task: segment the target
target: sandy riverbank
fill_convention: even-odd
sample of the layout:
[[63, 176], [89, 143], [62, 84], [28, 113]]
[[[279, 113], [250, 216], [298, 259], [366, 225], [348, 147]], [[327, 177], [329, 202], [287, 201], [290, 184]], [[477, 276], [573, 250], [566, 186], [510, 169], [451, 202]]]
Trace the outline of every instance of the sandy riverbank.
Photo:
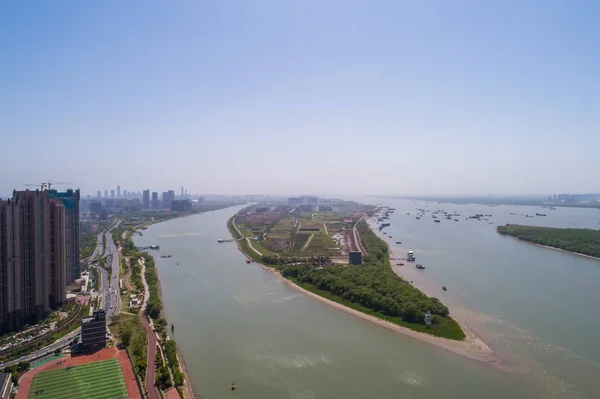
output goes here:
[[[471, 352], [472, 348], [477, 355], [476, 361], [477, 360], [488, 362], [493, 362], [499, 360], [498, 356], [483, 340], [480, 336], [467, 325], [465, 321], [455, 315], [451, 315], [458, 324], [467, 337], [462, 341], [456, 341], [435, 337], [431, 337], [452, 343], [463, 343], [467, 344], [467, 351]], [[390, 266], [397, 275], [407, 281], [408, 277], [402, 273], [398, 268], [393, 267], [393, 261], [399, 259], [394, 259], [394, 253], [389, 243], [381, 237], [378, 238], [387, 244]], [[472, 358], [472, 357], [443, 346], [444, 348], [467, 357]], [[410, 330], [408, 331], [421, 335], [427, 335]]]
[[402, 334], [436, 346], [470, 359], [485, 362], [494, 362], [498, 360], [498, 356], [471, 330], [462, 324], [461, 327], [467, 336], [463, 341], [459, 341], [442, 338], [427, 334], [418, 332], [407, 328], [378, 318], [348, 307], [320, 296], [301, 287], [284, 277], [275, 269], [259, 263], [263, 268], [276, 276], [287, 285], [299, 291], [308, 296], [358, 317]]

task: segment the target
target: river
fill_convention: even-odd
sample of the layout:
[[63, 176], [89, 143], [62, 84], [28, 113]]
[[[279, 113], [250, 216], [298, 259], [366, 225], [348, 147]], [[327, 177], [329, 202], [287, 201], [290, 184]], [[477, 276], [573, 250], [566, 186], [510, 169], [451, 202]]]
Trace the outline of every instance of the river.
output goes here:
[[[472, 398], [589, 398], [598, 392], [598, 348], [594, 346], [594, 337], [600, 334], [594, 306], [599, 302], [600, 262], [522, 243], [495, 234], [494, 225], [473, 221], [432, 223], [429, 219], [415, 220], [413, 213], [417, 207], [435, 206], [465, 214], [480, 207], [384, 200], [398, 209], [391, 220], [388, 242], [403, 241], [395, 250], [402, 254], [410, 247], [427, 269], [420, 275], [408, 269], [402, 272], [414, 274], [415, 283], [434, 293], [442, 283], [448, 285], [448, 293], [436, 295], [451, 306], [451, 311], [480, 333], [504, 359], [499, 365], [488, 365], [469, 360], [370, 323], [301, 294], [255, 264], [246, 264], [234, 243], [217, 244], [216, 239], [229, 237], [225, 221], [241, 207], [237, 207], [173, 220], [152, 226], [134, 240], [139, 247], [158, 243], [161, 249], [154, 255], [171, 254], [173, 258], [157, 260], [167, 320], [177, 325], [174, 337], [183, 353], [193, 385], [203, 399], [223, 398], [225, 394], [240, 395], [247, 399], [316, 398], [427, 398], [451, 397]], [[558, 215], [583, 211], [559, 209], [542, 221], [538, 218], [516, 219], [512, 222], [554, 223]], [[500, 225], [513, 217], [499, 207], [481, 207], [493, 215], [491, 221]], [[572, 217], [564, 216], [564, 224], [577, 223]], [[235, 393], [228, 391], [232, 381], [239, 387]], [[521, 207], [515, 213], [532, 212]]]

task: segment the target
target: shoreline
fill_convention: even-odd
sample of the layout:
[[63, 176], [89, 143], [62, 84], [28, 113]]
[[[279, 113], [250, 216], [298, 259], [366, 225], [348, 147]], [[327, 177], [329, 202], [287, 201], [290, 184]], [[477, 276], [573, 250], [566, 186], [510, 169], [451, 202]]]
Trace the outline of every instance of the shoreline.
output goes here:
[[596, 257], [589, 255], [584, 254], [570, 251], [546, 245], [536, 243], [521, 239], [517, 237], [506, 234], [496, 233], [504, 237], [508, 237], [515, 240], [538, 247], [545, 248], [569, 254], [587, 258], [595, 260], [600, 261], [600, 257]]
[[[500, 360], [499, 356], [491, 349], [479, 335], [468, 326], [464, 320], [460, 320], [459, 318], [453, 317], [453, 318], [459, 325], [467, 337], [462, 341], [457, 341], [447, 340], [453, 342], [470, 342], [484, 353], [488, 353], [492, 359], [484, 362], [489, 363], [495, 362]], [[387, 241], [380, 237], [386, 244], [388, 249], [389, 260], [390, 258], [390, 266], [396, 275], [397, 275], [403, 279], [406, 279], [407, 277], [391, 266], [392, 264], [392, 260], [394, 255], [390, 245]], [[438, 338], [444, 340], [444, 338]]]
[[459, 341], [438, 337], [425, 333], [418, 332], [410, 329], [345, 306], [302, 288], [284, 277], [276, 270], [261, 263], [256, 262], [264, 269], [272, 273], [286, 284], [304, 294], [331, 306], [338, 309], [380, 326], [418, 340], [438, 347], [467, 358], [485, 363], [492, 363], [499, 360], [497, 354], [468, 327], [459, 323], [466, 336], [465, 340]]
[[[499, 360], [498, 356], [484, 341], [467, 326], [462, 323], [457, 322], [462, 329], [466, 336], [464, 340], [459, 341], [438, 337], [425, 333], [418, 332], [391, 322], [364, 313], [328, 299], [307, 290], [284, 277], [275, 269], [255, 260], [253, 262], [259, 264], [262, 268], [275, 276], [290, 287], [304, 294], [332, 307], [346, 312], [360, 318], [401, 334], [438, 347], [466, 358], [484, 363], [493, 363]], [[245, 258], [249, 258], [237, 241], [237, 247], [240, 252]], [[386, 243], [389, 252], [389, 244]]]

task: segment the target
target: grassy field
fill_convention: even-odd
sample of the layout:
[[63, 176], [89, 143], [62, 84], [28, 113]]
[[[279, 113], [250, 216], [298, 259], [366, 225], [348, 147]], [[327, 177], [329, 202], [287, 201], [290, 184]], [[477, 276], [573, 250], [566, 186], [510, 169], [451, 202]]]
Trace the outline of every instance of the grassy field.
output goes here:
[[[332, 236], [352, 227], [352, 223], [343, 223], [347, 220], [358, 219], [358, 215], [365, 210], [363, 205], [352, 203], [341, 202], [334, 205], [337, 211], [297, 212], [289, 214], [282, 210], [256, 213], [245, 213], [236, 218], [236, 223], [245, 237], [261, 236], [258, 242], [252, 240], [252, 245], [259, 251], [265, 255], [270, 256], [297, 257], [326, 256], [333, 256], [340, 255], [340, 249]], [[310, 238], [309, 244], [305, 245]]]
[[303, 234], [297, 234], [295, 240], [293, 249], [296, 251], [300, 251], [306, 243], [308, 239], [310, 236], [310, 234], [301, 233]]
[[127, 392], [120, 366], [116, 358], [103, 361], [95, 362], [77, 366], [39, 373], [35, 378], [29, 393], [29, 398], [41, 398], [60, 399], [64, 398], [79, 399], [105, 399], [128, 398]]

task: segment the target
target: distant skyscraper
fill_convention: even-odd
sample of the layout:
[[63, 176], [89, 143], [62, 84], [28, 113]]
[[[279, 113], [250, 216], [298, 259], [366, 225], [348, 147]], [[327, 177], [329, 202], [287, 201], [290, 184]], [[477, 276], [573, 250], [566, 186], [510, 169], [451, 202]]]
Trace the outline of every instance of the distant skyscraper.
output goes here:
[[108, 190], [105, 189], [104, 192], [104, 198], [108, 198]]
[[169, 192], [163, 192], [162, 195], [162, 209], [169, 208], [170, 208], [170, 205]]
[[150, 191], [148, 190], [144, 190], [143, 193], [143, 208], [145, 209], [149, 209], [150, 207]]
[[175, 192], [174, 190], [170, 190], [169, 189], [168, 194], [169, 201], [171, 201], [175, 200]]
[[156, 192], [152, 192], [152, 208], [155, 209], [159, 209], [160, 207], [160, 202], [158, 197], [158, 193]]
[[121, 196], [121, 190], [120, 186], [117, 186], [117, 198], [120, 198]]
[[115, 198], [115, 190], [111, 190], [111, 198]]
[[183, 199], [184, 195], [184, 188], [182, 185], [181, 190], [181, 196]]
[[126, 198], [127, 198], [128, 192], [127, 190], [123, 190], [123, 197]]
[[66, 299], [66, 262], [65, 209], [60, 200], [50, 198], [47, 191], [27, 191], [14, 191], [12, 200], [0, 201], [0, 332], [6, 332], [20, 329], [27, 324], [35, 324], [47, 316], [50, 309], [62, 304]]
[[65, 208], [65, 228], [66, 250], [66, 284], [68, 285], [81, 277], [80, 256], [80, 248], [81, 244], [79, 214], [80, 191], [70, 189], [65, 192], [59, 192], [56, 190], [47, 190], [48, 196], [52, 199], [59, 199]]
[[101, 191], [99, 190], [98, 189], [96, 197], [99, 198], [101, 198]]

